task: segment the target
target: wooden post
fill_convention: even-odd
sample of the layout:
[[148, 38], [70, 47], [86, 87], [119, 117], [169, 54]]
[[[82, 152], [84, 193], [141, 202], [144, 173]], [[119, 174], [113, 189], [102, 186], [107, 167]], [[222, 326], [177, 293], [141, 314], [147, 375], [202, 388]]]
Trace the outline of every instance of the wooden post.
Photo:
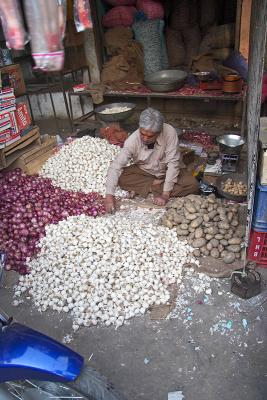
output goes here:
[[[240, 53], [244, 56], [246, 60], [248, 60], [249, 54], [249, 48], [250, 26], [250, 22], [251, 14], [252, 0], [242, 0], [242, 4], [239, 6], [241, 7], [240, 14], [241, 12], [240, 20], [239, 45], [239, 49]], [[238, 25], [239, 20], [237, 18], [237, 27]]]
[[246, 243], [248, 243], [251, 224], [251, 215], [253, 208], [257, 167], [258, 153], [258, 144], [261, 102], [262, 82], [266, 39], [267, 19], [267, 0], [252, 0], [252, 8], [250, 30], [249, 55], [248, 91], [247, 100], [247, 126], [248, 148], [248, 212], [246, 236]]

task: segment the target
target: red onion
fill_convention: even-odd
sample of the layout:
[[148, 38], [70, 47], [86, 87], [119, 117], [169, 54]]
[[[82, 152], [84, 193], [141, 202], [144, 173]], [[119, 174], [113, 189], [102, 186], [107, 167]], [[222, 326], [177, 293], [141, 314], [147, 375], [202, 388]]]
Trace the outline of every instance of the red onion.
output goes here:
[[27, 273], [26, 259], [34, 256], [38, 250], [37, 246], [39, 239], [45, 235], [45, 225], [53, 223], [54, 224], [70, 216], [84, 214], [95, 217], [104, 214], [105, 211], [102, 197], [97, 193], [87, 193], [66, 191], [53, 186], [50, 179], [25, 175], [21, 170], [17, 169], [9, 172], [0, 172], [0, 249], [6, 252], [7, 257], [6, 270], [14, 269], [23, 274]]

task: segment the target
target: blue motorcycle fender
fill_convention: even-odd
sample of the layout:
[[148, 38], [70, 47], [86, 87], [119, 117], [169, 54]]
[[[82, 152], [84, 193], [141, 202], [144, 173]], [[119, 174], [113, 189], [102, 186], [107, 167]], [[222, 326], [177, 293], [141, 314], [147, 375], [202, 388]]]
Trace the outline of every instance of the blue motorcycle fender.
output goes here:
[[65, 382], [75, 380], [80, 374], [84, 361], [82, 356], [51, 338], [39, 332], [18, 323], [14, 323], [0, 330], [0, 383], [10, 381], [25, 379], [35, 379], [45, 381], [52, 381]]

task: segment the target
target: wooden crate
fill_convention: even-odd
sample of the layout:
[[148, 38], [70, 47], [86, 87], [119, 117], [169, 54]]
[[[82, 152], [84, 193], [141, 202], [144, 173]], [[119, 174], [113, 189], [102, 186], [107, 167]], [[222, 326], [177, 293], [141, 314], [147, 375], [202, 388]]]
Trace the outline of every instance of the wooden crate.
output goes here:
[[12, 169], [19, 168], [25, 172], [25, 173], [30, 175], [35, 174], [39, 172], [42, 166], [53, 154], [55, 148], [57, 144], [56, 136], [51, 136], [46, 134], [46, 135], [41, 136], [41, 145], [36, 146], [19, 157], [15, 162], [10, 165], [8, 169]]
[[37, 146], [41, 144], [39, 128], [35, 125], [30, 131], [15, 142], [9, 145], [4, 148], [0, 149], [0, 169], [6, 168], [10, 165], [22, 155], [26, 152]]

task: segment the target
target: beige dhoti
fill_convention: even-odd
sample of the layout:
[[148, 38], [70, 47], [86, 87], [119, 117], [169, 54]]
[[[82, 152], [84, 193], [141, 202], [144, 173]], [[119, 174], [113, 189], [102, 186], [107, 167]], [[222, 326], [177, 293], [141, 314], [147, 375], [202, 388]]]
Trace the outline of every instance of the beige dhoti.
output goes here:
[[[128, 191], [132, 191], [144, 197], [145, 197], [151, 192], [154, 194], [162, 194], [164, 182], [164, 177], [161, 183], [153, 184], [158, 178], [144, 171], [135, 165], [131, 165], [124, 168], [122, 173], [119, 179], [119, 186], [124, 190]], [[175, 184], [171, 193], [171, 197], [182, 197], [186, 196], [190, 194], [194, 194], [198, 193], [199, 189], [198, 183], [196, 179], [188, 172], [185, 169], [181, 169], [176, 184]]]

